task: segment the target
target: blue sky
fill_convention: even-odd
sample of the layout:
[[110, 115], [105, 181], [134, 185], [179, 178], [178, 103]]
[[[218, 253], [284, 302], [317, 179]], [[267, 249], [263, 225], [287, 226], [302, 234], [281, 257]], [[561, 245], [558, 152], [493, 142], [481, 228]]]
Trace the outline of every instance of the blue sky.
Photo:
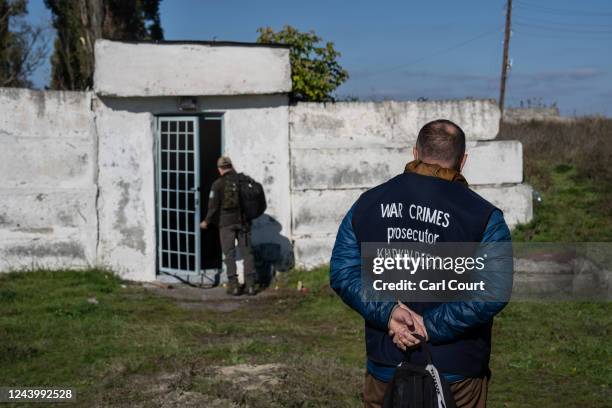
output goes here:
[[[362, 99], [415, 99], [421, 97], [432, 99], [472, 97], [477, 98], [497, 98], [499, 93], [505, 0], [388, 1], [334, 0], [285, 1], [276, 0], [244, 1], [162, 0], [161, 17], [166, 39], [254, 41], [257, 36], [256, 29], [261, 26], [271, 26], [277, 29], [288, 23], [302, 30], [314, 30], [326, 40], [333, 41], [342, 54], [341, 63], [349, 71], [350, 79], [337, 91], [340, 96], [356, 96]], [[546, 104], [556, 102], [564, 115], [601, 114], [612, 117], [612, 0], [514, 0], [513, 15], [513, 33], [510, 46], [512, 65], [507, 87], [507, 105], [516, 106], [528, 99]], [[41, 0], [30, 0], [30, 21], [49, 24], [50, 17]], [[35, 74], [34, 83], [38, 88], [48, 83], [49, 71], [48, 63]]]

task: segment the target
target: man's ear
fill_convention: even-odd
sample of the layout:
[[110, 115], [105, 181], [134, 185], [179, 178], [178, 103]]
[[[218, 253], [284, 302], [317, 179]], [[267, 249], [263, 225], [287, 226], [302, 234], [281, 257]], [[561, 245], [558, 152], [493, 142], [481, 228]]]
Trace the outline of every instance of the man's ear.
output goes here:
[[419, 159], [418, 155], [418, 151], [416, 147], [417, 146], [413, 147], [413, 154], [414, 160], [418, 160]]
[[468, 155], [466, 154], [464, 154], [460, 161], [459, 165], [459, 169], [460, 173], [462, 171], [465, 164], [467, 160]]

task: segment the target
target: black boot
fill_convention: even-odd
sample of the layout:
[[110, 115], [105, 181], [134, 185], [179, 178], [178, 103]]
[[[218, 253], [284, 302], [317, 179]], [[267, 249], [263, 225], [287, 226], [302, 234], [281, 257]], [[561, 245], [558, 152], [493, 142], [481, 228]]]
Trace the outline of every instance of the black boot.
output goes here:
[[248, 279], [246, 283], [245, 284], [245, 289], [244, 291], [247, 295], [252, 296], [256, 295], [258, 291], [255, 283], [254, 280]]
[[226, 293], [233, 296], [240, 296], [242, 293], [241, 287], [237, 281], [230, 281], [227, 286]]

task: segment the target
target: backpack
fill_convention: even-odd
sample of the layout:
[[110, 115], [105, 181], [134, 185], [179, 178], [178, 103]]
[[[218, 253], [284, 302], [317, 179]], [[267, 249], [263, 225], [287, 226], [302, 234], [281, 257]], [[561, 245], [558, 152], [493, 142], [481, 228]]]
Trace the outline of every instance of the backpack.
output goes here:
[[238, 186], [240, 205], [243, 216], [246, 221], [250, 221], [258, 217], [264, 213], [267, 207], [265, 193], [262, 185], [247, 175], [240, 173], [238, 176]]
[[439, 374], [438, 371], [432, 363], [431, 354], [427, 344], [422, 338], [420, 344], [423, 349], [427, 363], [426, 365], [417, 365], [409, 362], [410, 352], [406, 353], [404, 360], [398, 366], [392, 379], [387, 388], [384, 399], [383, 408], [456, 408], [455, 402], [449, 386], [444, 377]]
[[240, 208], [239, 180], [239, 177], [232, 175], [224, 179], [224, 184], [222, 206], [223, 210], [229, 210], [236, 209]]

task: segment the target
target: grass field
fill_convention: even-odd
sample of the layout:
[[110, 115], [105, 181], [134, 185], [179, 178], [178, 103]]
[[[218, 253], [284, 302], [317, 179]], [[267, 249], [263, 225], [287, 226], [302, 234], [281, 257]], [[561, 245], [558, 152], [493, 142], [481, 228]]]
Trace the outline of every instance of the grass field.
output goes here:
[[[112, 275], [103, 271], [79, 272], [39, 272], [0, 276], [0, 384], [20, 386], [69, 386], [77, 388], [79, 406], [225, 406], [233, 404], [262, 407], [359, 406], [364, 363], [363, 329], [360, 317], [346, 307], [328, 287], [326, 268], [308, 272], [295, 271], [282, 277], [279, 289], [257, 299], [240, 300], [240, 307], [228, 313], [204, 306], [186, 308], [178, 301], [137, 285], [125, 285]], [[554, 304], [517, 303], [509, 305], [495, 320], [490, 405], [496, 407], [611, 407], [612, 395], [612, 304], [558, 303]], [[263, 380], [254, 374], [235, 377], [221, 373], [219, 367], [239, 367], [243, 364], [265, 365]], [[310, 291], [305, 294], [292, 289], [299, 278]]]
[[[187, 302], [160, 294], [160, 290], [121, 281], [106, 271], [72, 272], [38, 272], [0, 275], [0, 386], [76, 386], [79, 406], [236, 406], [273, 407], [360, 406], [364, 364], [363, 323], [359, 315], [347, 308], [329, 288], [326, 268], [309, 271], [292, 271], [277, 278], [278, 290], [270, 289], [263, 295], [226, 302], [198, 301]], [[493, 373], [489, 402], [491, 407], [612, 407], [612, 303], [512, 303], [495, 319], [491, 368]], [[543, 202], [535, 208], [534, 222], [514, 230], [514, 239], [524, 241], [612, 241], [612, 143], [612, 120], [585, 120], [570, 124], [532, 123], [502, 127], [500, 138], [522, 140], [525, 152], [527, 181], [542, 194]], [[299, 280], [310, 290], [306, 293], [294, 290]]]
[[590, 119], [586, 118], [569, 123], [541, 122], [531, 122], [520, 124], [506, 124], [502, 125], [498, 139], [520, 140], [523, 144], [525, 169], [525, 181], [531, 184], [541, 196], [542, 202], [534, 207], [534, 221], [515, 229], [513, 236], [515, 240], [549, 242], [612, 242], [612, 120], [596, 118]]

